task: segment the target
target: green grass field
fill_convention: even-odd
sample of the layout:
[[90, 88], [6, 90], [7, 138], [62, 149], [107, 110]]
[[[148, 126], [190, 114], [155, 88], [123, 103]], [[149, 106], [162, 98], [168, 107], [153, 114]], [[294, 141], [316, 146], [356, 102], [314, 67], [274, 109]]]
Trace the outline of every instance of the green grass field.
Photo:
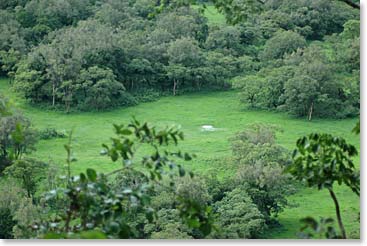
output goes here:
[[[335, 120], [316, 120], [309, 122], [304, 119], [297, 119], [279, 112], [257, 111], [247, 111], [240, 105], [236, 91], [200, 93], [174, 97], [164, 97], [154, 102], [144, 103], [134, 107], [117, 109], [107, 112], [72, 113], [68, 114], [61, 112], [47, 111], [31, 106], [18, 96], [12, 92], [6, 79], [0, 79], [0, 92], [10, 98], [13, 104], [21, 110], [33, 123], [35, 128], [40, 129], [51, 127], [61, 130], [67, 130], [74, 129], [74, 150], [78, 161], [73, 166], [73, 172], [77, 173], [91, 167], [104, 172], [111, 171], [119, 167], [118, 164], [110, 162], [107, 158], [99, 155], [102, 143], [109, 143], [109, 137], [113, 136], [112, 123], [127, 123], [133, 115], [142, 121], [148, 121], [154, 125], [161, 126], [176, 124], [180, 124], [185, 134], [185, 141], [179, 146], [181, 150], [194, 153], [198, 156], [192, 163], [186, 164], [186, 168], [203, 174], [211, 170], [217, 171], [222, 178], [234, 174], [235, 170], [233, 164], [220, 161], [224, 158], [231, 156], [229, 138], [249, 124], [257, 122], [277, 125], [284, 130], [278, 134], [278, 143], [290, 149], [294, 148], [297, 138], [311, 132], [327, 132], [344, 137], [359, 148], [359, 137], [351, 133], [351, 129], [355, 126], [357, 119]], [[322, 217], [334, 217], [334, 206], [327, 192], [310, 189], [304, 189], [289, 198], [292, 205], [279, 215], [279, 221], [283, 226], [269, 232], [266, 236], [270, 238], [295, 238], [297, 232], [300, 227], [299, 219], [306, 216]], [[337, 187], [337, 195], [340, 199], [343, 218], [349, 236], [359, 237], [359, 224], [358, 220], [359, 206], [359, 198], [345, 187]], [[32, 155], [46, 161], [50, 160], [62, 166], [65, 160], [65, 152], [63, 146], [67, 140], [63, 139], [41, 140], [37, 145], [37, 151]], [[211, 132], [201, 132], [201, 126], [206, 124], [212, 125], [219, 130]], [[356, 159], [356, 165], [359, 166], [359, 159]]]

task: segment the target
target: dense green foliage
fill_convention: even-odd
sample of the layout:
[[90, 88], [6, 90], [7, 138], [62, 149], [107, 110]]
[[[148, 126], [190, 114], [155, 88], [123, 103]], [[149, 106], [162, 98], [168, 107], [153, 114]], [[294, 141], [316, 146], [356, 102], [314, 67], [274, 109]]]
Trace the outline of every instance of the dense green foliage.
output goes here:
[[324, 188], [328, 190], [335, 204], [336, 214], [342, 238], [346, 239], [346, 232], [343, 224], [338, 200], [333, 189], [334, 182], [347, 185], [351, 190], [359, 196], [360, 194], [360, 175], [358, 171], [356, 171], [352, 158], [358, 154], [357, 149], [352, 145], [347, 143], [345, 139], [333, 136], [330, 134], [322, 134], [314, 133], [306, 137], [300, 138], [297, 142], [297, 148], [294, 152], [293, 157], [294, 161], [286, 170], [293, 175], [297, 180], [305, 181], [308, 186], [316, 186], [319, 190]]
[[232, 141], [232, 147], [235, 159], [240, 165], [235, 180], [236, 186], [242, 186], [262, 213], [266, 221], [270, 222], [272, 214], [276, 216], [288, 203], [286, 197], [293, 193], [295, 189], [294, 185], [289, 176], [284, 174], [284, 166], [290, 162], [289, 151], [275, 143], [275, 130], [272, 126], [255, 124], [248, 127], [245, 131], [238, 133]]
[[[113, 107], [134, 105], [138, 102], [155, 99], [160, 95], [170, 93], [174, 95], [188, 91], [230, 88], [229, 79], [239, 76], [234, 85], [243, 88], [242, 100], [251, 107], [284, 110], [297, 116], [318, 117], [349, 117], [359, 113], [359, 100], [355, 99], [359, 91], [359, 32], [358, 11], [340, 1], [315, 0], [311, 5], [306, 1], [215, 1], [215, 6], [225, 13], [228, 21], [235, 25], [210, 25], [201, 8], [190, 8], [191, 1], [181, 1], [157, 2], [148, 0], [116, 1], [111, 0], [99, 2], [86, 0], [80, 1], [33, 1], [4, 4], [0, 21], [2, 31], [0, 52], [2, 71], [15, 78], [14, 87], [33, 103], [56, 107], [61, 107], [68, 112], [75, 109], [84, 110], [102, 110]], [[317, 69], [323, 70], [321, 75]]]
[[236, 87], [242, 88], [241, 99], [248, 107], [261, 109], [282, 110], [300, 117], [307, 117], [310, 121], [313, 116], [343, 118], [359, 114], [359, 22], [358, 5], [352, 1], [294, 1], [259, 1], [245, 0], [241, 1], [223, 0], [215, 0], [215, 4], [226, 16], [228, 21], [237, 27], [244, 49], [248, 51], [253, 46], [251, 55], [254, 61], [258, 61], [258, 73], [244, 74], [234, 80]]
[[[1, 64], [3, 73], [16, 78], [13, 86], [32, 102], [55, 107], [62, 106], [68, 113], [71, 109], [90, 110], [101, 110], [123, 105], [133, 105], [151, 93], [165, 94], [170, 93], [174, 95], [188, 91], [196, 91], [204, 89], [216, 89], [227, 88], [229, 79], [242, 72], [243, 66], [252, 70], [251, 58], [242, 59], [243, 51], [232, 54], [220, 49], [223, 45], [213, 45], [213, 41], [224, 44], [223, 35], [220, 30], [214, 32], [208, 41], [209, 28], [207, 19], [196, 9], [184, 4], [172, 5], [172, 8], [156, 11], [156, 2], [143, 0], [125, 1], [106, 1], [98, 2], [86, 0], [82, 1], [39, 1], [33, 0], [16, 7], [9, 4], [2, 11], [1, 25], [2, 31]], [[242, 50], [241, 46], [234, 48], [230, 42], [229, 48]], [[228, 30], [223, 30], [225, 37]]]
[[4, 174], [16, 180], [25, 191], [26, 191], [29, 198], [32, 198], [37, 190], [37, 185], [41, 184], [41, 180], [45, 177], [47, 166], [47, 164], [36, 160], [27, 158], [17, 160], [4, 170]]
[[11, 239], [13, 238], [12, 231], [13, 228], [16, 224], [16, 220], [15, 222], [11, 214], [10, 208], [5, 207], [1, 207], [0, 210], [0, 219], [1, 217], [0, 224], [0, 238], [5, 239]]
[[[190, 154], [163, 148], [171, 143], [176, 144], [183, 139], [183, 132], [173, 127], [157, 130], [146, 123], [142, 124], [135, 120], [128, 125], [114, 125], [116, 137], [111, 138], [112, 145], [103, 144], [104, 149], [101, 154], [109, 156], [113, 162], [120, 161], [123, 169], [118, 169], [108, 174], [99, 173], [89, 168], [78, 176], [71, 176], [71, 165], [76, 161], [72, 149], [72, 133], [69, 134], [69, 143], [64, 146], [67, 152], [66, 176], [60, 180], [55, 176], [46, 175], [52, 167], [34, 159], [18, 157], [4, 172], [5, 177], [19, 183], [19, 189], [24, 190], [24, 195], [4, 197], [4, 202], [10, 203], [15, 202], [20, 204], [14, 211], [4, 209], [4, 230], [8, 233], [5, 237], [84, 238], [255, 238], [259, 238], [266, 229], [272, 215], [277, 213], [288, 204], [284, 194], [290, 194], [288, 179], [279, 168], [283, 161], [276, 160], [269, 155], [261, 153], [263, 160], [270, 169], [262, 171], [256, 171], [258, 166], [261, 170], [265, 167], [258, 163], [252, 164], [252, 172], [244, 174], [242, 165], [250, 165], [247, 158], [239, 167], [239, 175], [223, 184], [214, 177], [201, 177], [189, 172], [189, 177], [183, 178], [187, 173], [181, 164], [175, 164], [174, 156], [189, 162], [194, 157]], [[275, 144], [275, 133], [272, 127], [260, 125], [253, 125], [239, 135], [243, 145], [250, 144], [256, 145], [246, 154], [250, 156], [259, 157], [259, 150], [268, 145], [266, 152], [273, 148], [277, 151], [285, 151]], [[143, 145], [147, 145], [153, 151], [151, 155], [144, 155], [139, 162], [136, 151]], [[48, 188], [43, 186], [51, 183], [54, 188], [51, 192], [42, 192]], [[28, 219], [16, 223], [18, 216], [24, 216]], [[268, 175], [269, 170], [273, 178], [277, 179], [278, 187]], [[136, 166], [140, 161], [145, 172]], [[219, 227], [226, 227], [226, 230], [215, 230]], [[237, 154], [241, 143], [237, 142]], [[273, 182], [272, 188], [267, 182]], [[33, 228], [32, 232], [24, 228]], [[281, 158], [287, 159], [283, 153]]]
[[236, 187], [233, 191], [226, 193], [224, 198], [220, 201], [215, 204], [218, 207], [216, 211], [219, 215], [219, 226], [221, 229], [219, 238], [230, 238], [234, 239], [239, 238], [256, 238], [257, 235], [261, 235], [261, 232], [265, 229], [264, 226], [265, 222], [264, 221], [263, 216], [258, 210], [255, 204], [253, 204], [250, 197], [242, 190]]
[[[86, 239], [90, 238], [217, 239], [273, 237], [277, 235], [295, 236], [301, 221], [304, 225], [299, 236], [305, 238], [342, 238], [359, 236], [359, 210], [356, 199], [347, 187], [359, 196], [358, 148], [344, 140], [357, 144], [344, 130], [354, 119], [339, 121], [323, 121], [316, 118], [345, 118], [359, 116], [360, 68], [359, 4], [353, 0], [296, 0], [162, 0], [100, 0], [5, 0], [0, 3], [0, 75], [9, 77], [0, 83], [0, 122], [0, 236], [6, 238]], [[145, 121], [158, 120], [158, 126], [179, 122], [189, 134], [189, 143], [181, 143], [184, 133], [177, 127], [157, 128], [134, 119], [127, 123], [126, 113], [143, 116]], [[106, 126], [113, 122], [123, 122], [112, 127], [115, 133], [108, 144], [99, 145], [110, 134]], [[329, 126], [330, 122], [335, 123], [335, 129], [319, 134], [310, 134], [315, 128]], [[128, 109], [113, 109], [155, 100], [162, 96], [168, 96], [155, 104], [144, 104]], [[332, 199], [332, 205], [322, 192], [316, 193], [306, 187], [326, 188]], [[334, 204], [340, 232], [334, 228], [330, 212]], [[199, 158], [176, 148], [178, 143], [199, 154]], [[289, 150], [301, 134], [309, 134], [297, 141], [297, 149], [292, 156]], [[254, 109], [282, 111], [287, 114], [250, 111]], [[315, 219], [306, 214], [315, 212], [328, 218]], [[80, 127], [76, 138], [65, 130]], [[235, 105], [234, 96], [238, 92], [242, 106]], [[289, 117], [285, 114], [306, 118], [312, 123]], [[342, 221], [340, 204], [352, 199], [343, 210]], [[238, 90], [211, 94], [207, 90]], [[67, 153], [66, 163], [61, 153], [63, 145]], [[15, 109], [14, 105], [24, 109], [25, 115]], [[172, 97], [200, 91], [195, 95]], [[78, 151], [83, 158], [76, 164]], [[244, 112], [238, 108], [244, 106], [250, 109]], [[352, 131], [359, 133], [359, 125]], [[196, 98], [202, 98], [199, 107]]]
[[[268, 200], [265, 191], [270, 191], [272, 199], [278, 197], [277, 185], [272, 189], [261, 185], [274, 180], [268, 175], [276, 175], [278, 184], [282, 184], [282, 177], [288, 180], [285, 175], [279, 176], [281, 169], [278, 164], [273, 163], [274, 169], [258, 165], [253, 169], [245, 161], [237, 162], [237, 154], [231, 157], [231, 144], [237, 142], [237, 146], [252, 146], [244, 139], [251, 139], [252, 143], [263, 143], [270, 142], [272, 146], [285, 147], [290, 150], [294, 148], [295, 140], [299, 135], [305, 135], [316, 130], [342, 136], [354, 145], [359, 147], [359, 138], [350, 134], [350, 129], [354, 127], [356, 119], [341, 120], [318, 120], [311, 122], [292, 118], [280, 113], [249, 111], [242, 111], [236, 100], [236, 91], [197, 94], [164, 98], [156, 102], [148, 103], [126, 109], [120, 109], [109, 112], [76, 113], [69, 115], [59, 112], [46, 111], [28, 105], [9, 89], [6, 79], [0, 88], [11, 97], [11, 101], [21, 108], [39, 130], [51, 128], [61, 132], [75, 127], [73, 146], [75, 156], [79, 161], [71, 165], [72, 174], [77, 175], [89, 167], [104, 173], [116, 170], [120, 166], [110, 162], [104, 157], [99, 156], [101, 141], [107, 143], [112, 127], [106, 127], [106, 122], [122, 122], [127, 123], [132, 113], [143, 119], [150, 119], [157, 125], [162, 126], [176, 122], [180, 122], [187, 138], [180, 145], [181, 149], [199, 155], [194, 160], [185, 164], [186, 168], [195, 172], [194, 179], [196, 183], [192, 188], [211, 205], [222, 200], [225, 192], [231, 192], [237, 185], [236, 181], [241, 181], [241, 186], [250, 191], [261, 190], [259, 198]], [[329, 202], [329, 196], [323, 192], [300, 188], [298, 192], [290, 196], [281, 194], [277, 202], [282, 208], [277, 217], [271, 218], [261, 235], [253, 235], [257, 238], [295, 238], [301, 225], [298, 220], [307, 215], [329, 217], [333, 215], [333, 204]], [[189, 230], [177, 216], [178, 210], [171, 211], [173, 198], [164, 191], [157, 190], [150, 205], [161, 214], [154, 223], [145, 225], [145, 215], [141, 213], [134, 214], [129, 221], [139, 228], [144, 224], [144, 229], [139, 230], [139, 238], [202, 238], [195, 230]], [[40, 141], [36, 146], [38, 151], [31, 152], [31, 156], [49, 163], [49, 167], [41, 184], [37, 185], [36, 197], [51, 189], [58, 187], [60, 181], [57, 177], [64, 174], [63, 164], [65, 157], [63, 145], [68, 140], [57, 138]], [[15, 238], [32, 238], [37, 237], [28, 225], [47, 219], [40, 212], [40, 207], [17, 197], [18, 205], [12, 206], [12, 214], [18, 225], [13, 229]], [[348, 188], [335, 186], [335, 190], [343, 210], [343, 219], [349, 237], [357, 238], [359, 229], [358, 215], [359, 207], [358, 197], [348, 192]], [[138, 184], [141, 176], [121, 173], [109, 180], [118, 191], [127, 183]], [[0, 178], [0, 187], [12, 193], [27, 197], [26, 193], [18, 185]], [[238, 178], [245, 168], [255, 172], [247, 177], [254, 177], [250, 187]], [[281, 151], [285, 157], [272, 156], [267, 162], [289, 163], [290, 155], [288, 151]], [[201, 131], [199, 126], [208, 122], [220, 129], [213, 132]], [[253, 122], [261, 122], [263, 127], [251, 126]], [[223, 234], [214, 234], [209, 236], [217, 238], [227, 236]], [[256, 151], [251, 155], [256, 157], [261, 149], [251, 148]], [[286, 198], [288, 206], [284, 206], [282, 198]], [[293, 193], [294, 187], [284, 191]], [[1, 189], [5, 201], [6, 192]], [[358, 167], [358, 158], [353, 158]], [[275, 130], [277, 138], [272, 138]], [[243, 136], [238, 141], [236, 135]], [[281, 126], [284, 131], [277, 131]], [[176, 114], [179, 109], [182, 114]], [[277, 214], [272, 211], [272, 217]], [[235, 134], [240, 130], [242, 134]], [[219, 223], [218, 218], [213, 221]], [[229, 138], [234, 140], [229, 142]]]
[[356, 172], [355, 167], [351, 158], [359, 153], [354, 146], [347, 143], [345, 139], [333, 136], [329, 134], [311, 134], [310, 136], [302, 138], [297, 141], [297, 149], [294, 153], [294, 161], [292, 166], [288, 167], [288, 171], [298, 179], [306, 181], [307, 185], [312, 186], [317, 186], [319, 189], [326, 188], [331, 190], [335, 181], [339, 184], [343, 183], [350, 187], [352, 191], [359, 195], [360, 185], [358, 172]]
[[12, 114], [12, 109], [8, 104], [6, 99], [0, 94], [0, 101], [2, 104], [2, 114], [0, 114], [0, 175], [6, 167], [12, 164], [12, 162], [16, 161], [22, 158], [23, 155], [30, 152], [34, 150], [34, 146], [37, 141], [36, 131], [33, 129], [29, 120], [20, 114], [16, 113]]

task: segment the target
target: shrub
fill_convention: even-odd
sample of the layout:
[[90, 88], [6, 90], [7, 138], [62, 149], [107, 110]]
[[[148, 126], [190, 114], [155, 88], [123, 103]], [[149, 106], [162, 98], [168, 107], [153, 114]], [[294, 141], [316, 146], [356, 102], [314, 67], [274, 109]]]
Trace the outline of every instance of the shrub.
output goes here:
[[67, 136], [67, 134], [65, 130], [62, 130], [60, 131], [54, 128], [48, 128], [41, 130], [38, 134], [40, 139], [45, 140], [56, 138], [66, 138]]
[[12, 228], [16, 225], [16, 221], [13, 218], [10, 208], [2, 207], [0, 207], [0, 238], [3, 239], [10, 239], [14, 238], [13, 235]]
[[287, 54], [291, 53], [295, 51], [299, 48], [302, 48], [306, 46], [306, 40], [302, 36], [297, 33], [290, 31], [278, 31], [275, 35], [266, 42], [264, 50], [260, 55], [262, 60], [264, 61], [274, 59], [279, 59], [283, 58], [285, 54]]
[[228, 238], [232, 239], [239, 238], [257, 238], [262, 232], [266, 228], [264, 217], [252, 201], [248, 194], [242, 188], [237, 188], [232, 191], [227, 193], [223, 200], [216, 203], [215, 204], [216, 211], [218, 215], [218, 222], [220, 230], [216, 236], [220, 238]]
[[271, 216], [276, 215], [283, 210], [284, 207], [288, 205], [287, 196], [295, 192], [294, 182], [289, 174], [284, 174], [284, 168], [275, 162], [271, 165], [266, 165], [260, 161], [254, 165], [247, 165], [243, 166], [239, 169], [236, 177], [235, 178], [235, 182], [237, 186], [242, 185], [244, 190], [248, 193], [252, 200], [257, 206], [260, 212], [264, 215], [267, 222], [271, 222]]

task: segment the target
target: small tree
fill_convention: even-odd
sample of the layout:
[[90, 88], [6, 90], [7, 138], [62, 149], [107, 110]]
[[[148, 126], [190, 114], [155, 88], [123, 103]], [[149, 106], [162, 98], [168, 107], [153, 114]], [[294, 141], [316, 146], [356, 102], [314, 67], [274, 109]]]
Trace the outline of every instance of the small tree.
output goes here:
[[343, 238], [346, 239], [346, 234], [341, 215], [339, 203], [333, 189], [334, 182], [337, 182], [339, 185], [344, 184], [351, 188], [353, 192], [359, 196], [360, 190], [359, 174], [355, 168], [351, 158], [358, 154], [357, 150], [354, 146], [347, 143], [346, 140], [340, 137], [335, 137], [329, 134], [317, 134], [313, 133], [308, 136], [301, 138], [297, 141], [297, 148], [294, 152], [293, 157], [293, 163], [287, 167], [287, 171], [293, 175], [298, 180], [305, 181], [308, 187], [316, 187], [320, 190], [326, 188], [329, 192], [335, 205], [337, 220]]
[[283, 96], [286, 98], [285, 102], [285, 106], [289, 112], [299, 116], [307, 116], [308, 120], [311, 121], [315, 109], [318, 105], [317, 104], [320, 100], [321, 96], [320, 89], [320, 85], [318, 81], [308, 76], [300, 75], [302, 76], [292, 78], [285, 83], [284, 89], [285, 91]]
[[267, 61], [273, 59], [279, 59], [283, 58], [286, 54], [290, 54], [298, 49], [306, 46], [306, 40], [299, 34], [292, 31], [278, 31], [274, 36], [267, 41], [264, 47], [264, 51], [260, 55], [262, 60]]
[[237, 85], [236, 86], [240, 88], [241, 88], [240, 98], [241, 102], [246, 104], [251, 108], [261, 108], [262, 104], [263, 104], [265, 88], [265, 82], [266, 82], [264, 78], [255, 75], [252, 75], [241, 78], [237, 81], [236, 80]]
[[37, 141], [36, 131], [33, 129], [29, 120], [20, 114], [16, 114], [10, 104], [8, 100], [0, 95], [0, 175], [4, 169], [15, 161], [21, 159], [23, 155], [32, 151], [35, 149], [35, 144]]
[[277, 216], [279, 212], [282, 212], [284, 208], [288, 206], [287, 196], [293, 194], [296, 190], [290, 175], [283, 172], [284, 168], [277, 163], [272, 162], [268, 163], [261, 160], [254, 164], [240, 166], [234, 181], [236, 185], [241, 186], [242, 184], [243, 188], [252, 199], [253, 203], [257, 205], [258, 209], [264, 216], [267, 223], [274, 222], [274, 218], [272, 216]]
[[9, 100], [2, 95], [0, 93], [0, 117], [2, 117], [6, 116], [10, 114], [10, 109]]
[[16, 221], [13, 218], [10, 208], [4, 207], [0, 207], [0, 238], [5, 239], [12, 239], [13, 237], [12, 228], [16, 225]]
[[266, 226], [264, 217], [253, 202], [250, 197], [246, 192], [246, 191], [240, 188], [236, 188], [230, 192], [227, 192], [222, 200], [218, 202], [216, 202], [214, 206], [218, 215], [217, 221], [219, 228], [221, 228], [218, 236], [221, 238], [229, 238], [233, 239], [238, 238], [256, 238], [263, 230]]
[[25, 189], [29, 198], [32, 198], [36, 191], [37, 191], [37, 187], [42, 177], [46, 172], [47, 164], [38, 160], [29, 158], [25, 158], [20, 160], [16, 160], [13, 164], [5, 169], [4, 173], [20, 181], [21, 186]]

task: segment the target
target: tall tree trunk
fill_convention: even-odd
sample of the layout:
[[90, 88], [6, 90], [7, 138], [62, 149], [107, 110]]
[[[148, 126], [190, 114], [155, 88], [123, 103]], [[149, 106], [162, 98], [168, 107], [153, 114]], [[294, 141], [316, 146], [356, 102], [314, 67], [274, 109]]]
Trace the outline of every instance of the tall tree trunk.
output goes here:
[[173, 86], [173, 94], [175, 97], [176, 93], [177, 85], [177, 82], [174, 78], [173, 83], [174, 81]]
[[53, 108], [55, 105], [55, 92], [56, 94], [55, 82], [53, 82], [52, 91], [52, 104]]
[[64, 96], [65, 106], [66, 113], [69, 113], [70, 111], [71, 98], [71, 94], [68, 88], [66, 88], [64, 92]]
[[196, 84], [199, 91], [201, 90], [201, 82], [199, 80]]
[[346, 232], [344, 226], [342, 222], [342, 218], [341, 217], [339, 204], [335, 194], [332, 189], [328, 189], [331, 196], [333, 200], [335, 205], [336, 213], [337, 218], [339, 227], [342, 234], [342, 238], [344, 239], [348, 238], [346, 236]]
[[309, 110], [308, 119], [310, 122], [312, 119], [312, 115], [313, 111], [314, 103], [312, 102]]
[[[28, 198], [32, 198], [32, 195], [30, 189], [28, 189], [30, 188], [26, 189]], [[24, 183], [27, 183], [24, 181], [28, 179], [27, 178], [23, 173], [23, 177], [22, 178]], [[32, 200], [33, 202], [33, 199]]]

